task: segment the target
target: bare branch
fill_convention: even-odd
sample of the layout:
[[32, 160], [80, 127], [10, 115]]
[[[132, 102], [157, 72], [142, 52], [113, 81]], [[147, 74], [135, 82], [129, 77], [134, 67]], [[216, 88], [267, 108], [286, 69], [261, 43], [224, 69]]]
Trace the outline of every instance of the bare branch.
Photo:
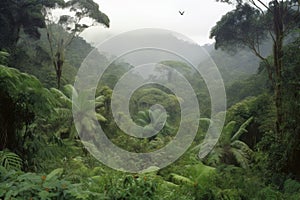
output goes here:
[[257, 5], [254, 1], [255, 0], [250, 0], [251, 3], [259, 10], [260, 10], [260, 11], [264, 16], [265, 13], [262, 9], [262, 8]]
[[269, 11], [272, 13], [274, 12], [264, 3], [260, 0], [257, 0], [259, 3]]

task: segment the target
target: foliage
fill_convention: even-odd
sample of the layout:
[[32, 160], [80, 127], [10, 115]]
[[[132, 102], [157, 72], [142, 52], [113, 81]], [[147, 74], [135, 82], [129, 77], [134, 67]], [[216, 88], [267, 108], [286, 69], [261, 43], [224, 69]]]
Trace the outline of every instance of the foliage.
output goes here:
[[8, 63], [8, 61], [9, 53], [8, 53], [4, 51], [0, 51], [0, 65], [7, 65]]
[[22, 159], [16, 154], [12, 152], [6, 151], [0, 151], [0, 166], [3, 166], [5, 169], [10, 170], [12, 169], [18, 171], [16, 170], [21, 170], [22, 164]]
[[246, 128], [251, 122], [254, 119], [251, 117], [242, 124], [235, 133], [234, 130], [236, 122], [234, 121], [229, 122], [223, 129], [221, 136], [216, 146], [208, 156], [204, 159], [204, 163], [216, 167], [222, 163], [231, 164], [236, 164], [244, 168], [249, 168], [249, 162], [251, 161], [253, 152], [245, 142], [238, 140], [243, 133], [248, 132]]
[[1, 28], [0, 35], [1, 35], [0, 40], [0, 49], [6, 49], [10, 51], [14, 49], [20, 37], [20, 33], [21, 29], [28, 35], [32, 38], [38, 39], [40, 36], [38, 29], [45, 27], [45, 23], [44, 18], [42, 14], [42, 8], [43, 6], [47, 7], [52, 8], [58, 3], [64, 2], [60, 0], [49, 0], [45, 1], [35, 0], [26, 0], [20, 1], [12, 0], [14, 1], [8, 0], [4, 0], [0, 2], [1, 11], [0, 16], [0, 24]]
[[[14, 57], [13, 62], [8, 66], [16, 68], [23, 72], [36, 76], [40, 81], [46, 88], [57, 87], [56, 75], [52, 64], [49, 47], [47, 40], [47, 35], [46, 30], [42, 29], [39, 31], [41, 35], [40, 40], [36, 41], [31, 39], [26, 35], [22, 34], [17, 46]], [[68, 73], [63, 74], [61, 78], [61, 85], [71, 84], [74, 82], [77, 71], [87, 54], [92, 50], [92, 46], [86, 42], [82, 37], [76, 37], [72, 42], [66, 49], [65, 56], [65, 63], [64, 68]], [[53, 28], [53, 32], [58, 34], [62, 34], [63, 30], [58, 26]]]
[[[90, 0], [73, 0], [60, 4], [61, 8], [69, 8], [76, 16], [64, 15], [54, 24], [48, 24], [54, 37], [61, 36], [64, 44], [54, 43], [54, 55], [48, 47], [47, 29], [36, 32], [38, 27], [42, 27], [43, 19], [41, 12], [43, 5], [46, 11], [60, 1], [45, 1], [29, 0], [9, 2], [5, 0], [0, 3], [1, 8], [0, 19], [0, 48], [9, 49], [15, 47], [10, 60], [5, 50], [0, 52], [0, 199], [171, 199], [293, 199], [300, 199], [299, 156], [299, 104], [299, 32], [294, 25], [299, 21], [291, 18], [297, 10], [291, 11], [285, 1], [277, 6], [275, 0], [262, 11], [252, 3], [258, 1], [238, 1], [222, 0], [222, 2], [237, 2], [236, 9], [224, 16], [212, 30], [211, 34], [216, 40], [216, 47], [232, 50], [232, 47], [248, 46], [263, 61], [260, 65], [259, 74], [248, 77], [258, 66], [258, 62], [244, 50], [233, 56], [222, 51], [213, 52], [206, 47], [213, 59], [217, 60], [220, 71], [225, 73], [229, 106], [227, 111], [226, 122], [221, 137], [213, 151], [202, 162], [197, 159], [197, 149], [205, 136], [205, 131], [210, 124], [210, 118], [201, 118], [197, 136], [190, 148], [177, 160], [169, 166], [154, 172], [139, 174], [122, 173], [108, 168], [91, 156], [83, 144], [94, 140], [96, 136], [88, 133], [85, 141], [81, 142], [73, 124], [72, 108], [84, 110], [89, 107], [91, 101], [85, 101], [88, 91], [80, 91], [80, 97], [72, 85], [77, 69], [92, 47], [77, 36], [89, 25], [73, 21], [87, 16], [96, 19], [101, 24], [108, 26], [109, 22], [107, 16], [100, 12], [97, 4]], [[163, 119], [167, 118], [164, 128], [153, 138], [141, 139], [128, 136], [119, 129], [114, 121], [111, 111], [111, 101], [112, 91], [118, 79], [134, 67], [129, 64], [114, 62], [105, 72], [97, 88], [92, 89], [95, 93], [95, 107], [79, 116], [83, 122], [95, 111], [97, 119], [91, 123], [80, 124], [80, 132], [90, 132], [95, 124], [99, 123], [111, 141], [125, 150], [136, 152], [149, 152], [160, 149], [173, 139], [181, 120], [179, 105], [181, 98], [176, 96], [165, 86], [151, 84], [140, 88], [134, 92], [129, 103], [129, 108], [132, 119], [139, 125], [149, 130], [157, 130], [161, 127]], [[283, 54], [279, 56], [283, 62], [281, 87], [282, 107], [284, 111], [282, 126], [284, 133], [281, 138], [276, 132], [276, 99], [272, 99], [276, 87], [270, 87], [274, 80], [267, 80], [268, 72], [272, 73], [271, 79], [275, 77], [276, 68], [266, 69], [277, 65], [274, 56], [264, 57], [271, 51], [282, 51], [262, 42], [265, 39], [270, 39], [270, 32], [276, 37], [270, 41], [282, 42], [276, 36], [273, 24], [276, 8], [287, 8], [282, 19], [284, 25], [292, 23], [293, 35], [281, 35], [288, 39], [282, 48]], [[190, 67], [181, 62], [168, 60], [160, 63], [175, 69], [185, 76], [194, 89], [205, 117], [209, 116], [210, 110], [209, 94], [202, 78]], [[60, 89], [51, 88], [56, 83], [52, 80], [57, 74], [50, 69], [53, 57], [62, 63], [68, 73], [63, 76]], [[159, 102], [167, 111], [167, 115], [157, 110], [148, 109]], [[161, 71], [169, 81], [177, 79], [171, 71]], [[29, 73], [22, 73], [18, 70], [6, 67], [7, 64]], [[29, 35], [38, 38], [41, 33], [41, 41], [32, 40]], [[106, 63], [108, 59], [99, 54], [102, 63]], [[62, 48], [69, 40], [73, 42], [66, 48]], [[9, 16], [7, 11], [13, 11], [17, 14]], [[122, 104], [124, 97], [119, 97], [118, 101]], [[21, 28], [19, 32], [9, 28]], [[293, 1], [296, 9], [299, 2]], [[242, 78], [242, 69], [247, 69]], [[49, 89], [44, 88], [41, 82], [45, 84]], [[32, 18], [35, 23], [28, 24]], [[22, 14], [24, 21], [19, 21]], [[13, 18], [15, 23], [8, 23]], [[139, 165], [139, 161], [132, 161]]]
[[[45, 114], [51, 112], [51, 107], [55, 101], [52, 97], [49, 91], [42, 87], [39, 81], [34, 77], [27, 74], [21, 73], [17, 70], [10, 68], [0, 66], [0, 84], [1, 88], [0, 92], [1, 96], [1, 100], [0, 104], [1, 108], [1, 125], [2, 129], [1, 134], [1, 142], [0, 149], [8, 148], [13, 149], [18, 149], [18, 145], [22, 144], [22, 142], [17, 140], [25, 137], [29, 130], [29, 125], [32, 124], [36, 117], [41, 117]], [[10, 115], [6, 114], [10, 113]]]
[[226, 48], [235, 49], [240, 48], [248, 45], [250, 49], [254, 48], [258, 45], [260, 45], [261, 41], [266, 37], [265, 33], [268, 26], [265, 20], [260, 16], [260, 11], [252, 7], [248, 4], [239, 4], [234, 11], [232, 11], [223, 16], [221, 20], [217, 24], [211, 31], [210, 36], [212, 38], [214, 37], [216, 41], [215, 48], [221, 48], [225, 49]]
[[[295, 1], [281, 1], [273, 0], [267, 5], [261, 1], [252, 0], [250, 4], [239, 1], [236, 9], [222, 18], [212, 30], [210, 37], [214, 37], [216, 41], [215, 47], [247, 47], [252, 50], [254, 54], [264, 62], [268, 76], [274, 90], [274, 95], [276, 111], [276, 121], [275, 132], [279, 138], [283, 139], [284, 131], [284, 114], [283, 83], [283, 74], [285, 67], [283, 63], [283, 59], [285, 54], [284, 49], [284, 41], [291, 32], [292, 31], [297, 30], [299, 22], [299, 2]], [[260, 47], [262, 39], [266, 38], [271, 37], [273, 46], [272, 48], [273, 56], [271, 61], [265, 56], [261, 54]], [[264, 10], [259, 6], [262, 6], [265, 10]]]
[[284, 192], [284, 198], [286, 199], [297, 200], [295, 199], [299, 198], [300, 192], [300, 186], [299, 182], [298, 182], [295, 180], [291, 179], [287, 179], [284, 183], [284, 190], [283, 188]]
[[1, 88], [0, 93], [1, 95], [0, 108], [1, 106], [0, 121], [2, 128], [0, 134], [1, 137], [0, 148], [2, 150], [7, 148], [20, 156], [24, 162], [22, 168], [25, 169], [31, 168], [31, 170], [35, 170], [40, 167], [42, 162], [45, 157], [51, 158], [58, 153], [55, 149], [55, 146], [61, 141], [56, 137], [49, 137], [44, 131], [42, 127], [47, 125], [48, 117], [54, 113], [54, 108], [57, 104], [57, 100], [53, 96], [50, 91], [42, 87], [41, 83], [34, 77], [28, 74], [22, 73], [15, 69], [0, 66], [0, 82]]
[[[248, 170], [243, 169], [228, 165], [222, 165], [217, 168], [218, 173], [214, 180], [214, 184], [217, 186], [216, 193], [217, 199], [265, 199], [263, 198], [259, 198], [258, 196], [265, 187], [268, 187], [264, 183], [260, 181], [260, 177], [256, 174], [251, 174], [252, 172]], [[270, 189], [273, 193], [274, 188]], [[276, 197], [280, 199], [280, 195]]]
[[299, 156], [300, 154], [299, 148], [300, 142], [300, 127], [299, 123], [300, 117], [299, 118], [300, 106], [299, 94], [300, 84], [299, 74], [300, 74], [299, 68], [300, 60], [298, 56], [297, 56], [300, 51], [297, 47], [300, 43], [299, 38], [291, 44], [285, 47], [285, 56], [283, 57], [283, 61], [286, 67], [283, 73], [284, 84], [283, 85], [284, 90], [283, 95], [283, 99], [284, 103], [283, 104], [285, 112], [284, 120], [284, 129], [287, 133], [284, 139], [284, 143], [286, 144], [288, 155], [289, 153], [288, 164], [288, 171], [291, 171], [298, 176], [300, 176], [300, 171], [298, 166], [300, 162]]
[[170, 118], [171, 122], [176, 122], [177, 119], [178, 121], [179, 111], [179, 106], [178, 99], [174, 94], [167, 92], [166, 92], [161, 89], [154, 86], [153, 87], [149, 86], [150, 87], [141, 88], [134, 93], [130, 101], [135, 105], [130, 108], [130, 113], [132, 113], [132, 115], [137, 115], [138, 111], [142, 111], [148, 109], [159, 102], [160, 105], [162, 105], [168, 114]]
[[99, 199], [99, 198], [103, 199], [103, 194], [92, 192], [87, 191], [83, 190], [81, 184], [73, 184], [69, 181], [62, 178], [63, 169], [59, 168], [54, 170], [50, 173], [46, 175], [42, 175], [33, 173], [27, 173], [11, 171], [8, 171], [0, 167], [0, 181], [0, 198], [3, 198], [4, 200], [13, 199], [51, 199]]
[[[155, 131], [159, 131], [165, 136], [170, 135], [172, 130], [173, 132], [174, 130], [174, 128], [170, 126], [168, 122], [164, 122], [164, 119], [167, 119], [167, 114], [163, 112], [159, 109], [153, 109], [155, 110], [148, 109], [150, 110], [143, 111], [139, 111], [137, 115], [136, 120], [137, 124], [144, 127], [144, 129], [149, 131], [150, 132]], [[154, 137], [150, 137], [149, 140], [154, 139], [157, 135], [157, 133]]]
[[266, 74], [262, 72], [262, 73], [252, 75], [246, 79], [234, 81], [233, 83], [226, 88], [227, 100], [227, 104], [228, 108], [229, 108], [242, 101], [245, 99], [261, 95], [263, 93], [267, 93], [269, 89], [268, 85], [270, 85], [266, 79]]
[[274, 126], [274, 104], [271, 97], [268, 93], [263, 93], [258, 96], [255, 97], [253, 96], [246, 98], [240, 101], [229, 108], [228, 109], [226, 117], [226, 121], [236, 121], [237, 125], [239, 126], [246, 120], [252, 116], [255, 123], [257, 123], [261, 132], [265, 132], [273, 130]]
[[[259, 131], [265, 134], [264, 138], [257, 148], [264, 152], [267, 157], [263, 159], [263, 166], [269, 166], [265, 169], [269, 172], [270, 178], [274, 174], [285, 172], [293, 172], [294, 175], [299, 176], [299, 171], [297, 166], [299, 163], [299, 159], [297, 159], [299, 152], [297, 147], [299, 144], [299, 136], [298, 132], [299, 127], [297, 121], [299, 121], [299, 114], [295, 114], [299, 112], [299, 103], [298, 92], [299, 82], [296, 74], [299, 74], [297, 66], [299, 61], [296, 55], [299, 50], [300, 49], [296, 48], [299, 40], [295, 40], [293, 44], [287, 45], [284, 49], [285, 53], [284, 58], [285, 69], [283, 71], [283, 94], [284, 118], [283, 129], [285, 133], [280, 142], [274, 135], [274, 109], [269, 105], [273, 103], [269, 99], [269, 103], [261, 98], [252, 109], [257, 117], [255, 121], [259, 124]], [[258, 112], [259, 105], [265, 105], [262, 112]]]
[[[45, 18], [47, 37], [50, 53], [51, 60], [56, 73], [57, 83], [57, 87], [60, 88], [61, 84], [61, 80], [62, 72], [65, 61], [65, 51], [75, 37], [78, 37], [85, 29], [95, 25], [97, 23], [109, 27], [109, 18], [103, 13], [99, 9], [99, 5], [92, 0], [85, 1], [81, 0], [69, 0], [61, 7], [66, 14], [66, 11], [70, 13], [69, 15], [64, 14], [59, 17], [58, 22], [52, 14], [52, 10], [44, 7], [43, 13]], [[58, 27], [59, 32], [54, 32], [53, 28]], [[91, 20], [90, 24], [85, 23], [87, 18]]]
[[156, 198], [155, 193], [157, 186], [157, 185], [156, 181], [152, 178], [145, 175], [141, 176], [137, 175], [128, 175], [119, 180], [118, 181], [114, 180], [109, 184], [106, 183], [107, 192], [107, 196], [111, 199], [125, 199], [123, 200], [130, 199], [136, 200], [141, 199], [154, 199]]

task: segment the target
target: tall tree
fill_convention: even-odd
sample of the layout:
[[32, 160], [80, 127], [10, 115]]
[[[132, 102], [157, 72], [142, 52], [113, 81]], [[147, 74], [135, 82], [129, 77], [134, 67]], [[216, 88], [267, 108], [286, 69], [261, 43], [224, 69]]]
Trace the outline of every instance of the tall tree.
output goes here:
[[[276, 131], [279, 141], [282, 137], [283, 133], [283, 119], [284, 115], [282, 94], [283, 68], [283, 58], [284, 54], [283, 49], [284, 40], [291, 31], [298, 27], [299, 21], [299, 10], [300, 6], [298, 1], [294, 0], [279, 1], [275, 0], [270, 1], [268, 5], [260, 0], [249, 0], [246, 2], [242, 0], [216, 0], [219, 1], [229, 3], [236, 3], [236, 9], [228, 13], [212, 28], [210, 36], [216, 40], [215, 48], [230, 49], [237, 49], [237, 47], [246, 47], [250, 49], [262, 60], [267, 71], [269, 79], [272, 83], [274, 89], [274, 93], [276, 108]], [[273, 45], [273, 55], [272, 60], [265, 56], [259, 51], [264, 39], [271, 38]]]
[[86, 29], [92, 26], [100, 24], [104, 25], [105, 27], [109, 27], [109, 19], [106, 14], [102, 13], [99, 9], [99, 5], [92, 0], [70, 0], [60, 7], [64, 14], [57, 18], [57, 14], [53, 14], [54, 10], [48, 7], [44, 7], [44, 14], [46, 21], [47, 38], [49, 43], [51, 57], [54, 68], [56, 73], [57, 81], [57, 87], [60, 88], [60, 85], [63, 67], [65, 61], [64, 54], [66, 48], [68, 47], [75, 37], [77, 37]]

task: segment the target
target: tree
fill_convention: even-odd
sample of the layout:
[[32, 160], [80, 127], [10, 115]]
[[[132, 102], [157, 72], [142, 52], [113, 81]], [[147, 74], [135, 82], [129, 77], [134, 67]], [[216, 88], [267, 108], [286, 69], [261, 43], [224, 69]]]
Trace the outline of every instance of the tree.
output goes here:
[[[159, 131], [164, 135], [170, 135], [170, 132], [175, 129], [166, 121], [166, 122], [163, 120], [168, 118], [167, 114], [163, 112], [159, 109], [153, 109], [155, 110], [148, 109], [150, 110], [140, 111], [138, 113], [136, 119], [137, 124], [144, 127], [144, 130], [147, 135], [148, 132], [151, 133]], [[157, 135], [157, 134], [149, 138], [149, 140], [155, 139]]]
[[[74, 87], [70, 84], [66, 84], [62, 89], [62, 91], [55, 88], [51, 88], [50, 90], [55, 98], [58, 100], [58, 104], [55, 110], [56, 112], [50, 124], [51, 129], [56, 131], [57, 136], [63, 138], [67, 137], [73, 139], [78, 137], [73, 122], [72, 110], [72, 106], [75, 106], [78, 110], [80, 107], [83, 111], [85, 107], [89, 108], [90, 101], [84, 101], [78, 97], [78, 94]], [[96, 117], [99, 122], [105, 122], [108, 120], [101, 114], [101, 110], [105, 105], [106, 97], [101, 95], [95, 97], [95, 113]], [[92, 124], [88, 123], [83, 123], [81, 129], [91, 131], [91, 127], [87, 127]], [[81, 115], [82, 121], [89, 116]], [[73, 105], [72, 101], [72, 94], [76, 99]]]
[[24, 0], [20, 1], [16, 0], [2, 0], [0, 3], [0, 24], [1, 28], [0, 33], [0, 49], [6, 49], [10, 51], [13, 51], [20, 37], [20, 31], [23, 30], [25, 34], [29, 35], [30, 37], [35, 39], [39, 39], [40, 35], [38, 28], [44, 28], [45, 24], [44, 17], [42, 13], [42, 6], [50, 8], [56, 7], [54, 6], [63, 2], [63, 0], [50, 0], [46, 1], [38, 0]]
[[53, 14], [53, 10], [46, 7], [44, 7], [44, 14], [46, 22], [47, 37], [49, 45], [52, 62], [56, 73], [57, 81], [57, 87], [60, 88], [60, 82], [62, 74], [63, 67], [65, 60], [64, 53], [66, 48], [68, 47], [75, 37], [77, 37], [86, 29], [97, 24], [101, 24], [109, 28], [109, 18], [103, 13], [99, 10], [99, 6], [92, 0], [70, 0], [60, 7], [64, 13], [68, 13], [62, 15], [58, 18]]
[[237, 163], [240, 166], [244, 168], [249, 168], [249, 162], [251, 159], [252, 154], [252, 150], [248, 146], [247, 144], [239, 139], [241, 135], [247, 132], [246, 127], [250, 124], [254, 117], [251, 117], [242, 124], [236, 132], [233, 131], [235, 127], [236, 123], [235, 121], [230, 121], [224, 128], [220, 139], [215, 148], [203, 161], [207, 164], [215, 167], [221, 163], [229, 164], [233, 164]]
[[[299, 10], [300, 6], [298, 1], [293, 0], [287, 1], [281, 1], [273, 0], [267, 5], [260, 0], [249, 0], [247, 4], [242, 0], [233, 1], [227, 0], [220, 0], [221, 2], [232, 3], [237, 3], [236, 9], [226, 14], [212, 29], [210, 34], [210, 38], [215, 38], [216, 41], [215, 48], [231, 49], [237, 49], [237, 47], [246, 47], [253, 51], [254, 54], [261, 59], [268, 73], [268, 77], [271, 82], [274, 89], [274, 93], [276, 108], [276, 132], [279, 140], [282, 140], [283, 130], [283, 120], [284, 116], [283, 103], [283, 91], [282, 87], [283, 77], [282, 75], [284, 70], [283, 59], [284, 54], [283, 49], [284, 40], [289, 34], [293, 30], [298, 27], [299, 21]], [[270, 38], [273, 44], [273, 55], [272, 59], [266, 57], [260, 52], [260, 48], [262, 41], [267, 39]]]
[[[42, 165], [40, 161], [46, 157], [48, 158], [54, 156], [55, 148], [56, 141], [51, 141], [51, 137], [47, 137], [47, 133], [41, 130], [47, 122], [49, 116], [51, 116], [54, 111], [54, 106], [58, 103], [49, 90], [43, 87], [41, 83], [33, 76], [19, 71], [15, 69], [0, 65], [0, 145], [0, 151], [6, 151], [6, 149], [12, 151], [20, 156], [24, 162], [23, 169], [35, 169]], [[2, 159], [7, 159], [2, 157]]]

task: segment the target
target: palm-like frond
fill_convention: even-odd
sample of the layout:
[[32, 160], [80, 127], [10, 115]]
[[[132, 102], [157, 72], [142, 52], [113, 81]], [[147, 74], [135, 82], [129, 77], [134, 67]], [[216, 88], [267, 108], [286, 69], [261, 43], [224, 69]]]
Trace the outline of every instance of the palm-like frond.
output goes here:
[[216, 148], [208, 155], [210, 156], [206, 157], [205, 163], [210, 166], [216, 167], [217, 166], [221, 163], [221, 159], [223, 155], [222, 154], [222, 150], [218, 148]]
[[103, 95], [101, 95], [95, 98], [95, 108], [98, 109], [104, 106], [105, 104], [104, 105], [105, 100], [105, 96]]
[[157, 110], [152, 111], [148, 112], [150, 113], [151, 123], [154, 129], [158, 130], [162, 128], [164, 124], [167, 117], [167, 114], [157, 109]]
[[245, 169], [249, 168], [249, 163], [250, 159], [246, 153], [239, 149], [233, 148], [232, 147], [231, 152], [234, 156], [237, 162], [241, 167]]
[[72, 102], [70, 98], [66, 96], [63, 92], [55, 88], [51, 88], [50, 90], [53, 94], [59, 101], [59, 103], [60, 101], [62, 105], [60, 106], [65, 106], [69, 108], [71, 108]]
[[63, 93], [70, 99], [72, 99], [73, 94], [76, 98], [78, 95], [78, 94], [73, 85], [69, 84], [68, 84], [64, 86], [63, 89]]
[[190, 179], [181, 175], [175, 174], [176, 173], [171, 173], [170, 176], [171, 181], [176, 184], [180, 185], [185, 184], [192, 185], [195, 183]]
[[0, 51], [0, 65], [6, 65], [8, 62], [9, 53], [4, 51]]
[[137, 123], [142, 126], [145, 126], [149, 124], [149, 122], [144, 120], [145, 119], [140, 119], [140, 118], [136, 120]]
[[221, 137], [218, 143], [214, 149], [214, 150], [209, 153], [207, 157], [201, 159], [205, 162], [205, 163], [211, 166], [216, 166], [221, 163], [222, 160], [227, 160], [226, 163], [229, 162], [233, 162], [231, 158], [226, 156], [231, 155], [233, 155], [235, 159], [241, 167], [245, 168], [249, 168], [249, 163], [252, 157], [253, 152], [246, 143], [242, 142], [243, 141], [238, 140], [241, 135], [246, 132], [247, 132], [246, 128], [251, 122], [253, 118], [251, 117], [242, 124], [239, 128], [237, 132], [233, 134], [233, 131], [235, 127], [236, 123], [235, 121], [232, 121], [227, 124], [223, 129]]
[[209, 124], [213, 122], [211, 119], [207, 118], [200, 118], [199, 121], [201, 122], [205, 122]]
[[144, 111], [139, 111], [137, 115], [137, 119], [136, 121], [139, 125], [144, 126], [149, 125], [151, 121], [150, 115], [150, 111], [146, 110]]
[[16, 154], [12, 152], [6, 151], [0, 151], [0, 165], [9, 170], [11, 169], [16, 170], [16, 171], [21, 170], [22, 164], [22, 159]]
[[45, 89], [37, 78], [31, 75], [25, 73], [21, 73], [19, 70], [3, 66], [0, 65], [0, 87], [7, 91], [9, 96], [13, 98], [18, 98], [22, 95], [28, 97], [28, 102], [35, 105], [32, 108], [35, 113], [41, 116], [46, 113], [52, 110], [54, 106], [57, 102], [49, 90]]
[[232, 141], [231, 145], [233, 148], [238, 149], [244, 152], [246, 156], [247, 154], [249, 158], [250, 157], [251, 157], [253, 153], [252, 149], [250, 149], [250, 147], [245, 143], [239, 140], [237, 140], [233, 142]]
[[230, 144], [231, 139], [235, 125], [236, 125], [236, 122], [234, 121], [230, 121], [223, 129], [220, 142], [223, 144]]
[[106, 122], [107, 120], [104, 116], [98, 113], [95, 113], [97, 120], [102, 122]]
[[239, 138], [242, 134], [247, 132], [246, 127], [250, 124], [253, 119], [253, 117], [251, 117], [243, 123], [240, 127], [238, 131], [232, 136], [231, 141], [234, 141], [239, 139]]

